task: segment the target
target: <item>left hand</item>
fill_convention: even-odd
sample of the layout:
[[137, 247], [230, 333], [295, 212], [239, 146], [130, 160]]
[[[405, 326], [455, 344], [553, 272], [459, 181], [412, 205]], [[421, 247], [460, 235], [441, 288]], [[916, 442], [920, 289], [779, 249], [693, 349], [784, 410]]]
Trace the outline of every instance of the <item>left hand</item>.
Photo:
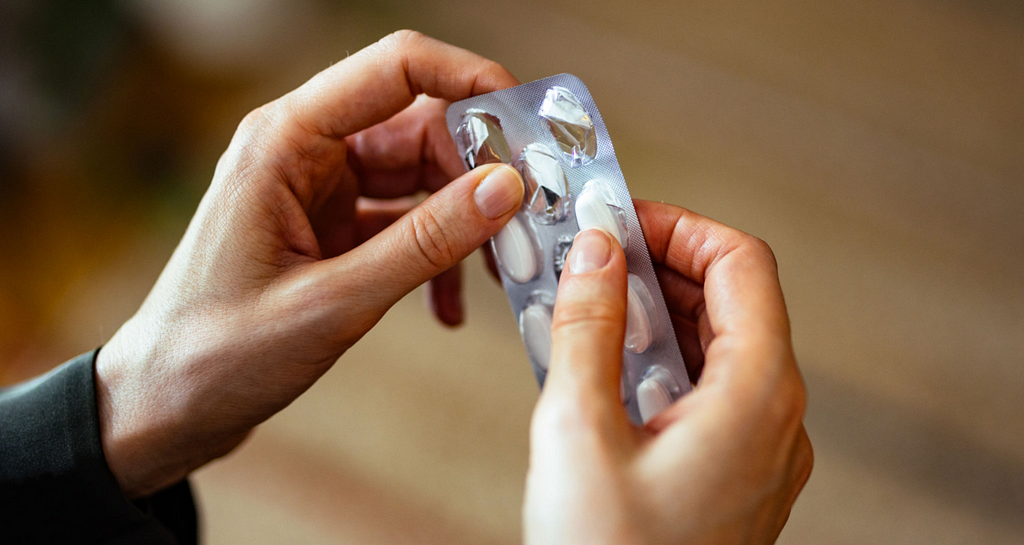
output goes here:
[[[102, 446], [110, 468], [129, 497], [145, 496], [179, 480], [192, 470], [234, 448], [254, 426], [281, 410], [310, 386], [397, 301], [420, 284], [436, 278], [432, 292], [437, 316], [448, 325], [462, 321], [457, 264], [502, 228], [522, 202], [522, 180], [512, 167], [488, 164], [466, 174], [446, 128], [444, 114], [448, 102], [518, 84], [515, 78], [495, 62], [413, 32], [398, 32], [322, 72], [295, 91], [250, 113], [241, 123], [185, 236], [144, 304], [100, 352], [96, 372]], [[423, 190], [437, 192], [418, 206], [402, 198]]]
[[630, 424], [620, 398], [623, 341], [626, 324], [627, 272], [625, 255], [615, 239], [600, 229], [579, 232], [561, 277], [553, 313], [550, 367], [531, 425], [531, 455], [524, 510], [524, 530], [526, 543], [734, 544], [774, 543], [813, 467], [813, 449], [802, 423], [807, 396], [792, 348], [789, 322], [774, 255], [764, 241], [673, 205], [635, 200], [636, 209], [681, 347], [688, 360], [690, 376], [700, 379], [696, 387], [639, 429]]

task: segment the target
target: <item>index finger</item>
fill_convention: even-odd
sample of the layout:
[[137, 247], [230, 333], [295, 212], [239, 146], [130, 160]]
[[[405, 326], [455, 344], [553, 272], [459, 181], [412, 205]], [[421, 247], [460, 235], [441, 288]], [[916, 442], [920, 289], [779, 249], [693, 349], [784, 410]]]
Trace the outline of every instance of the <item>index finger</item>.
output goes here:
[[404, 30], [394, 33], [320, 73], [305, 84], [283, 98], [297, 124], [319, 134], [341, 138], [386, 120], [410, 105], [419, 94], [455, 101], [519, 84], [517, 80], [499, 64], [471, 52], [434, 39], [414, 31]]
[[715, 337], [725, 334], [739, 334], [746, 338], [775, 339], [789, 343], [789, 323], [774, 255], [768, 245], [757, 238], [685, 209], [668, 204], [636, 200], [634, 204], [653, 261], [669, 268], [703, 286], [704, 301], [710, 324]]

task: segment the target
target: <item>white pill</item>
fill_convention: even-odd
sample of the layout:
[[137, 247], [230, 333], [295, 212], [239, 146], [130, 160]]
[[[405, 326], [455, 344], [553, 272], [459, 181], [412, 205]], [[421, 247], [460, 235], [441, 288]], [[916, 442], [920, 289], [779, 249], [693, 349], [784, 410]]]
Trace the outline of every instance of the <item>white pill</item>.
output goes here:
[[645, 424], [662, 411], [671, 405], [672, 399], [669, 389], [660, 379], [659, 375], [653, 374], [642, 381], [637, 388], [637, 402], [642, 421]]
[[592, 180], [586, 184], [575, 202], [575, 212], [578, 225], [581, 231], [594, 228], [601, 228], [616, 237], [622, 247], [626, 249], [628, 242], [628, 232], [624, 223], [618, 214], [618, 210], [609, 203], [610, 193], [599, 180]]
[[514, 282], [522, 284], [531, 280], [537, 275], [539, 268], [538, 252], [534, 238], [529, 231], [528, 223], [518, 213], [499, 233], [492, 238], [492, 246], [498, 266], [505, 275]]
[[629, 274], [627, 296], [627, 316], [624, 345], [625, 349], [631, 353], [638, 354], [645, 352], [652, 345], [654, 337], [654, 310], [653, 301], [646, 286], [640, 278], [633, 274]]
[[544, 370], [548, 370], [551, 348], [552, 309], [547, 305], [542, 303], [533, 303], [522, 310], [519, 321], [520, 329], [530, 357]]

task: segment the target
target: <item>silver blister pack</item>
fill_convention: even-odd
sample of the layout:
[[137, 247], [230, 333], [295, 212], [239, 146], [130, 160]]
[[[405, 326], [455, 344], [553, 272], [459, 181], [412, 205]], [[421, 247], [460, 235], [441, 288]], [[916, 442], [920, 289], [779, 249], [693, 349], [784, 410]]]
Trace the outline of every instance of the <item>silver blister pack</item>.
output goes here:
[[511, 163], [522, 175], [526, 186], [524, 201], [516, 216], [491, 241], [501, 277], [539, 384], [543, 387], [551, 349], [550, 327], [559, 278], [574, 237], [581, 229], [600, 226], [617, 238], [625, 251], [628, 270], [627, 328], [623, 349], [622, 400], [632, 422], [641, 425], [692, 388], [637, 216], [607, 130], [587, 87], [574, 75], [562, 74], [453, 103], [447, 111], [447, 126], [468, 169], [491, 162]]

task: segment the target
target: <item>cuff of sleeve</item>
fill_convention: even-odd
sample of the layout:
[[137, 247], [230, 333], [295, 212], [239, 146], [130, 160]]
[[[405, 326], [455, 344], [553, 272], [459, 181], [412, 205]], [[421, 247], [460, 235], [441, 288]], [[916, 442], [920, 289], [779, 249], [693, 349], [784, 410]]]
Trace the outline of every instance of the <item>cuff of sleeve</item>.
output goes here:
[[8, 507], [0, 510], [0, 527], [6, 538], [14, 537], [14, 542], [196, 543], [197, 538], [196, 510], [188, 482], [183, 481], [146, 499], [133, 502], [125, 497], [105, 461], [100, 438], [99, 419], [95, 388], [95, 368], [97, 350], [70, 361], [38, 379], [0, 391], [0, 503]]

